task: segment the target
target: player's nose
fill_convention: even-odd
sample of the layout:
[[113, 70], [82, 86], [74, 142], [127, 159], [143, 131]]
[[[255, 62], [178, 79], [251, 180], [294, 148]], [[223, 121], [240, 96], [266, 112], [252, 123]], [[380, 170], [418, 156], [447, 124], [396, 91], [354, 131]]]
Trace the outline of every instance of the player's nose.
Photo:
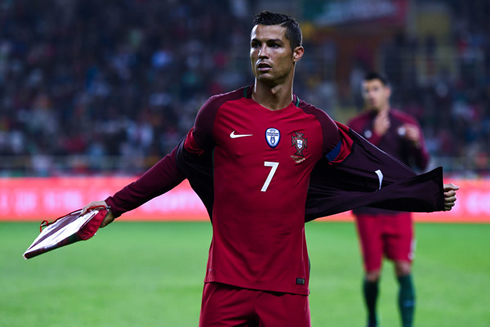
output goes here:
[[263, 44], [259, 50], [258, 54], [259, 58], [267, 58], [268, 56], [267, 44], [266, 46], [264, 43], [264, 46]]

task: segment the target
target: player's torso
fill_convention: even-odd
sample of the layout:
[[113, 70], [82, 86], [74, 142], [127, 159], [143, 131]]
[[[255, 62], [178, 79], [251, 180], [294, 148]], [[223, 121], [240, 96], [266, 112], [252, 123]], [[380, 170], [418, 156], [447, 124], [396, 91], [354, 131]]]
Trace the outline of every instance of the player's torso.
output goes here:
[[[403, 124], [407, 122], [392, 110], [389, 114], [390, 126], [377, 145], [379, 148], [395, 157], [408, 165], [408, 154], [410, 153], [408, 149], [408, 142], [404, 139], [403, 134], [404, 133]], [[368, 115], [362, 131], [359, 133], [369, 140], [372, 135], [375, 115]]]
[[214, 179], [213, 236], [206, 281], [215, 281], [248, 288], [293, 293], [308, 294], [308, 265], [304, 229], [305, 205], [310, 173], [322, 154], [323, 136], [320, 124], [315, 117], [292, 104], [282, 110], [272, 111], [259, 105], [249, 98], [242, 98], [237, 100], [229, 101], [220, 106], [216, 113], [213, 126], [214, 151], [213, 155]]
[[244, 98], [227, 102], [218, 110], [213, 127], [213, 134], [216, 144], [214, 152], [215, 199], [222, 199], [229, 206], [238, 205], [255, 216], [259, 210], [260, 215], [276, 215], [281, 212], [287, 212], [296, 207], [303, 209], [311, 170], [322, 154], [323, 138], [320, 124], [314, 116], [306, 113], [292, 104], [282, 110], [272, 111], [259, 105], [251, 99]]

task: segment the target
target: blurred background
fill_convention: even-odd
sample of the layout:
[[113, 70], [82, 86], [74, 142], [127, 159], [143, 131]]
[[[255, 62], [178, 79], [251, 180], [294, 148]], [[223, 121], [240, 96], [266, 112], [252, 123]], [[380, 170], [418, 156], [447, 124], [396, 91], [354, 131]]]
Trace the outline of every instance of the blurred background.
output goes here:
[[443, 165], [447, 175], [468, 178], [486, 178], [490, 171], [490, 2], [486, 0], [326, 0], [320, 1], [262, 0], [210, 0], [206, 1], [148, 0], [2, 0], [0, 4], [0, 177], [119, 175], [133, 176], [143, 172], [172, 149], [192, 125], [197, 112], [208, 96], [253, 83], [249, 60], [249, 37], [253, 15], [264, 9], [292, 14], [303, 28], [306, 55], [299, 64], [294, 91], [300, 97], [323, 109], [338, 121], [345, 122], [362, 109], [360, 86], [365, 71], [376, 70], [385, 73], [391, 81], [393, 89], [392, 106], [416, 116], [422, 125], [432, 159], [431, 167]]

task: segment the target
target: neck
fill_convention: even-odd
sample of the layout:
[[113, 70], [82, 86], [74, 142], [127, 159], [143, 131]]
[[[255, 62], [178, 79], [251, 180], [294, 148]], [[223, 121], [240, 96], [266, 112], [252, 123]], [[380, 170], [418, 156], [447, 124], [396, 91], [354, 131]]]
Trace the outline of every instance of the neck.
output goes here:
[[259, 81], [256, 78], [252, 95], [252, 99], [262, 106], [270, 110], [279, 110], [284, 108], [288, 106], [293, 100], [293, 92], [292, 83], [288, 84], [282, 84], [271, 86]]
[[376, 114], [387, 114], [389, 112], [390, 108], [390, 107], [388, 104], [387, 106], [382, 106], [384, 107], [376, 109], [374, 110], [378, 113]]

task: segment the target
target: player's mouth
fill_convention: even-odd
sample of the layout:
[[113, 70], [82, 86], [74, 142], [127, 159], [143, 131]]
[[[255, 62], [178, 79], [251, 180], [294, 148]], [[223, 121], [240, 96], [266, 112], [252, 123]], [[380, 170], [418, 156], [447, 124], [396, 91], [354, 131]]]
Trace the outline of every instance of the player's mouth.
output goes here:
[[262, 72], [266, 72], [272, 69], [272, 68], [269, 64], [262, 62], [258, 62], [256, 66], [258, 71]]

